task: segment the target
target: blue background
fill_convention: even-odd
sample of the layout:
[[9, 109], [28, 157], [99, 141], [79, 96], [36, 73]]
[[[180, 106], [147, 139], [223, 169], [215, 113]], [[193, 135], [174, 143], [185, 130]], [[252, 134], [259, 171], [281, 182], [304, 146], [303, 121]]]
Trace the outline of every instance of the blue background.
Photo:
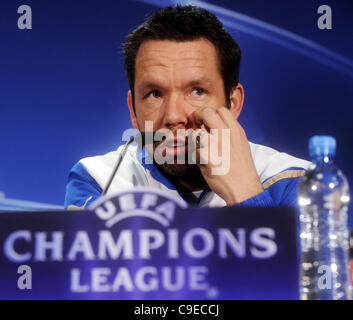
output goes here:
[[[126, 34], [143, 21], [146, 14], [157, 9], [161, 3], [170, 4], [176, 1], [127, 1], [105, 0], [76, 1], [66, 0], [8, 0], [0, 2], [0, 189], [8, 197], [63, 205], [66, 183], [69, 170], [81, 158], [105, 153], [117, 148], [121, 143], [122, 132], [131, 126], [126, 100], [128, 87], [123, 66], [123, 56], [119, 53]], [[305, 0], [285, 1], [239, 1], [223, 0], [202, 2], [206, 5], [216, 5], [215, 11], [241, 46], [243, 54], [240, 79], [246, 89], [246, 100], [240, 120], [252, 142], [264, 144], [299, 157], [308, 159], [307, 142], [310, 136], [316, 134], [333, 134], [338, 141], [337, 164], [345, 172], [353, 188], [353, 134], [351, 128], [353, 113], [353, 3], [349, 0], [329, 1], [309, 1]], [[17, 26], [17, 8], [22, 4], [31, 5], [33, 17], [33, 30], [19, 30]], [[333, 18], [333, 30], [321, 30], [317, 27], [318, 7], [323, 4], [331, 6]], [[222, 13], [221, 7], [230, 10]]]

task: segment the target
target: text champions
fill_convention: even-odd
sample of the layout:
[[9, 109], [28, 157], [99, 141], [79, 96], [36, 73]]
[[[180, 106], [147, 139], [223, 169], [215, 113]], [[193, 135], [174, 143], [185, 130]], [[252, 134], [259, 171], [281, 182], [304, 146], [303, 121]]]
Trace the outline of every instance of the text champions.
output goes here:
[[[3, 243], [4, 257], [14, 263], [38, 263], [86, 261], [92, 263], [97, 262], [99, 266], [88, 269], [71, 268], [70, 275], [70, 292], [133, 292], [137, 291], [144, 292], [156, 291], [161, 289], [174, 292], [182, 290], [197, 290], [207, 291], [210, 287], [208, 280], [210, 272], [209, 267], [204, 264], [207, 258], [220, 259], [243, 259], [247, 258], [262, 259], [269, 259], [275, 256], [278, 250], [275, 238], [275, 231], [271, 228], [261, 227], [248, 230], [241, 228], [232, 229], [220, 228], [211, 231], [205, 228], [191, 228], [183, 231], [175, 228], [167, 228], [162, 231], [157, 229], [123, 230], [116, 232], [108, 230], [99, 230], [92, 234], [84, 230], [78, 230], [68, 236], [63, 231], [41, 232], [32, 232], [28, 230], [18, 230], [9, 234]], [[104, 261], [108, 262], [116, 261], [116, 268], [101, 266]]]

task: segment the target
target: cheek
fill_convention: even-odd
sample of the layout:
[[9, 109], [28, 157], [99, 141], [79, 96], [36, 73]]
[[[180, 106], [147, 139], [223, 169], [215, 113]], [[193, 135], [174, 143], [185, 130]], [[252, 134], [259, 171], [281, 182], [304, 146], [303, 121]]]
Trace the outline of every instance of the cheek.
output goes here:
[[217, 88], [217, 93], [216, 97], [218, 102], [218, 106], [219, 105], [223, 107], [226, 107], [230, 105], [230, 98], [229, 94], [226, 95], [225, 89], [223, 85], [223, 81], [222, 79]]
[[156, 111], [152, 112], [137, 112], [136, 118], [137, 120], [138, 127], [140, 131], [155, 131], [161, 128], [160, 112]]
[[214, 109], [218, 109], [222, 107], [227, 107], [229, 103], [228, 102], [225, 98], [223, 93], [223, 95], [220, 95], [213, 97], [214, 98], [210, 101], [208, 106], [210, 106], [214, 108]]

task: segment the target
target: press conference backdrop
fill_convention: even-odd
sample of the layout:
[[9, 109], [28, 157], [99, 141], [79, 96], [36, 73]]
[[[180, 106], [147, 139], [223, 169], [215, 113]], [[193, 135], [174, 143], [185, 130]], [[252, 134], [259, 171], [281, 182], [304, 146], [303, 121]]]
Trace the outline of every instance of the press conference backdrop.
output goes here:
[[[123, 66], [123, 56], [119, 53], [126, 34], [143, 21], [146, 14], [175, 1], [146, 0], [142, 1], [94, 0], [79, 1], [62, 0], [2, 0], [0, 7], [0, 189], [7, 197], [63, 205], [68, 171], [80, 158], [106, 153], [120, 146], [123, 131], [131, 126], [126, 101], [128, 87]], [[243, 54], [240, 79], [245, 88], [245, 104], [239, 120], [246, 130], [249, 140], [307, 159], [307, 140], [313, 134], [329, 134], [335, 136], [338, 142], [337, 163], [346, 174], [353, 190], [353, 2], [348, 0], [330, 1], [303, 0], [287, 1], [249, 1], [190, 1], [216, 13], [241, 46]], [[22, 4], [32, 8], [32, 30], [20, 30], [16, 22], [21, 15], [16, 12]], [[320, 16], [317, 11], [320, 5], [329, 5], [332, 11], [332, 29], [320, 30], [317, 23]], [[349, 225], [353, 226], [352, 209]]]

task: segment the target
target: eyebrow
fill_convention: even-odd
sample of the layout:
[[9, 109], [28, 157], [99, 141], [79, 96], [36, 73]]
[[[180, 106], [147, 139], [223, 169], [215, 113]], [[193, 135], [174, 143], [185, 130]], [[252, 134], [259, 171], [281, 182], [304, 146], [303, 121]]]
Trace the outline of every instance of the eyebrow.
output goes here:
[[161, 85], [155, 82], [151, 81], [146, 81], [148, 82], [142, 82], [138, 87], [138, 89], [142, 90], [145, 91], [143, 90], [154, 89], [158, 89], [162, 90], [164, 88]]
[[212, 87], [215, 85], [213, 83], [209, 78], [205, 77], [202, 77], [195, 79], [189, 82], [188, 85], [189, 86], [195, 86], [205, 84]]
[[[205, 77], [199, 77], [201, 78], [194, 79], [187, 83], [186, 86], [186, 87], [202, 85], [206, 85], [210, 87], [213, 87], [214, 85], [212, 81], [209, 78]], [[138, 89], [142, 90], [155, 89], [163, 90], [164, 89], [163, 85], [160, 85], [159, 83], [152, 81], [145, 81], [147, 82], [142, 82], [138, 87]]]

